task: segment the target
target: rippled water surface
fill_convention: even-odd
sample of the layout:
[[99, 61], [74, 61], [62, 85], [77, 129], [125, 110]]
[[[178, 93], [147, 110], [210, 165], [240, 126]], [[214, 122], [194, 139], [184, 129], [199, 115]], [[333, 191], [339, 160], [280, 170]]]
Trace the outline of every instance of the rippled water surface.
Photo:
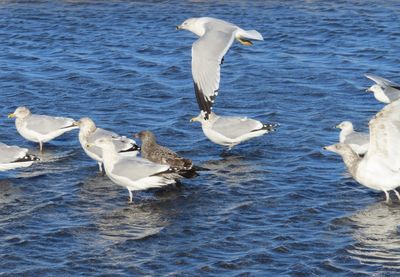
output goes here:
[[[76, 117], [91, 116], [99, 126], [127, 135], [145, 129], [152, 129], [163, 144], [194, 160], [196, 164], [207, 169], [196, 178], [183, 181], [181, 187], [137, 193], [133, 204], [127, 204], [128, 192], [97, 173], [97, 164], [85, 155], [77, 141], [77, 132], [71, 132], [47, 145], [41, 162], [29, 168], [0, 174], [0, 272], [6, 275], [23, 274], [27, 276], [88, 275], [257, 276], [292, 275], [300, 276], [327, 275], [387, 276], [400, 273], [400, 205], [396, 201], [390, 205], [383, 204], [384, 195], [360, 186], [348, 176], [339, 157], [322, 151], [320, 147], [337, 141], [339, 133], [332, 127], [344, 119], [353, 120], [358, 130], [367, 130], [367, 120], [383, 106], [363, 90], [372, 83], [362, 75], [368, 71], [399, 82], [400, 4], [396, 1], [135, 1], [0, 1], [0, 76], [1, 124], [0, 141], [27, 147], [37, 154], [37, 146], [22, 139], [6, 115], [20, 105], [27, 105], [36, 113]], [[175, 31], [174, 27], [188, 17], [207, 15], [225, 19], [245, 28], [255, 28], [264, 35], [265, 41], [248, 48], [235, 43], [226, 56], [222, 71], [221, 91], [214, 109], [220, 113], [247, 115], [263, 121], [281, 123], [278, 132], [255, 139], [226, 152], [203, 136], [200, 126], [189, 122], [198, 112], [192, 85], [190, 67], [191, 44], [196, 36], [186, 31]]]

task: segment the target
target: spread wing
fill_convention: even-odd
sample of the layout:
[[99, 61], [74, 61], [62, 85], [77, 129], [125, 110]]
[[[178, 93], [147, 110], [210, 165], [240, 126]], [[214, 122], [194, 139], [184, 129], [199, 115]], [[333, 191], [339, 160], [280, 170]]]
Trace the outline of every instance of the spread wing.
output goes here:
[[376, 115], [369, 123], [370, 135], [370, 144], [369, 149], [366, 155], [368, 156], [373, 155], [380, 155], [387, 164], [392, 170], [400, 170], [400, 122], [400, 100], [391, 103], [386, 106], [379, 112]]
[[379, 85], [383, 88], [389, 87], [396, 88], [394, 89], [400, 90], [400, 85], [391, 81], [376, 75], [370, 74], [364, 74], [366, 75], [364, 76], [373, 81]]
[[220, 78], [220, 66], [224, 56], [232, 44], [234, 39], [234, 33], [236, 29], [233, 27], [226, 29], [226, 28], [219, 30], [216, 26], [212, 26], [212, 29], [208, 29], [205, 34], [192, 44], [192, 73], [196, 98], [200, 109], [206, 113], [206, 118], [208, 118], [208, 114], [211, 113], [211, 108], [218, 93]]

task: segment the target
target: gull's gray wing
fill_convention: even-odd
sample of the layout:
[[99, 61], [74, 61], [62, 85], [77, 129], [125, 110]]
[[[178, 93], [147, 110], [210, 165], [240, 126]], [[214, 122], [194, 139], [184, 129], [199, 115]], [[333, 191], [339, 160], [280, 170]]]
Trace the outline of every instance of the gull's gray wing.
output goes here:
[[365, 133], [357, 132], [353, 132], [353, 133], [347, 136], [344, 142], [346, 144], [351, 144], [364, 145], [369, 143], [369, 134]]
[[369, 123], [370, 135], [370, 142], [369, 149], [366, 155], [366, 158], [374, 155], [380, 155], [390, 168], [395, 171], [400, 170], [400, 130], [400, 99], [387, 105], [371, 119]]
[[116, 175], [125, 177], [133, 181], [134, 181], [164, 172], [168, 171], [169, 167], [168, 165], [163, 165], [154, 163], [142, 158], [138, 157], [121, 157], [119, 161], [115, 163], [111, 173]]
[[5, 144], [1, 143], [0, 144], [0, 163], [9, 163], [14, 162], [18, 160], [23, 159], [26, 155], [28, 151], [28, 149], [17, 147], [19, 146], [9, 146]]
[[[105, 130], [101, 128], [96, 128], [95, 132], [91, 133], [89, 137], [88, 138], [88, 142], [90, 143], [94, 143], [97, 139], [102, 138], [112, 138], [117, 151], [118, 152], [123, 151], [127, 151], [137, 144], [134, 140], [124, 137], [122, 137], [115, 133], [111, 131]], [[101, 149], [95, 146], [94, 147], [95, 151], [94, 149], [92, 152], [101, 153]]]
[[111, 138], [115, 137], [115, 138], [119, 137], [119, 135], [113, 132], [106, 130], [105, 130], [101, 128], [96, 128], [96, 130], [92, 133], [91, 133], [87, 139], [89, 143], [94, 143], [97, 139], [104, 138]]
[[31, 115], [26, 121], [26, 128], [27, 128], [33, 131], [44, 135], [45, 134], [51, 133], [59, 130], [65, 128], [69, 127], [74, 128], [79, 128], [73, 126], [74, 120], [70, 118], [58, 117], [54, 117], [43, 115]]
[[220, 116], [215, 122], [212, 127], [213, 130], [229, 138], [234, 139], [246, 134], [248, 134], [254, 131], [261, 130], [264, 126], [262, 123], [256, 120], [248, 118]]
[[391, 87], [397, 90], [400, 90], [400, 85], [391, 81], [376, 75], [372, 74], [364, 74], [366, 75], [364, 76], [373, 81], [382, 87], [382, 88]]
[[196, 97], [200, 110], [204, 111], [207, 115], [211, 112], [211, 108], [218, 93], [220, 78], [220, 66], [224, 56], [232, 44], [234, 39], [234, 31], [237, 29], [232, 25], [218, 21], [212, 21], [206, 25], [206, 30], [205, 34], [192, 44], [192, 73]]

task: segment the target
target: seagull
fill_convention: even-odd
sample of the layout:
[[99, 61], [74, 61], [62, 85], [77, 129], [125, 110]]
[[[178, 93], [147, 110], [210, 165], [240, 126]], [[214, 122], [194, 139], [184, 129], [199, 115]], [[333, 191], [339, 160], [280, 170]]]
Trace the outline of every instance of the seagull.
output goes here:
[[344, 121], [342, 122], [335, 127], [342, 130], [340, 132], [339, 139], [340, 143], [344, 143], [349, 145], [358, 155], [363, 155], [368, 151], [369, 139], [369, 134], [367, 133], [358, 132], [354, 131], [353, 125], [352, 122], [348, 121]]
[[364, 157], [358, 156], [348, 144], [340, 143], [324, 147], [325, 150], [331, 151], [340, 155], [353, 178], [359, 183], [371, 189], [383, 191], [386, 196], [387, 204], [390, 200], [389, 192], [393, 190], [400, 201], [400, 194], [396, 189], [400, 184], [400, 151], [399, 147], [400, 141], [400, 99], [387, 105], [370, 120], [369, 125], [370, 142], [368, 150]]
[[205, 117], [207, 120], [213, 104], [218, 93], [220, 80], [220, 66], [223, 62], [224, 56], [227, 52], [235, 39], [244, 45], [252, 45], [251, 40], [257, 40], [261, 41], [264, 39], [260, 33], [254, 30], [244, 30], [233, 24], [219, 19], [208, 17], [202, 17], [198, 18], [191, 18], [184, 21], [181, 25], [177, 26], [177, 30], [187, 30], [201, 37], [192, 44], [192, 73], [196, 97], [200, 110], [205, 113]]
[[5, 144], [0, 142], [0, 171], [4, 171], [22, 167], [28, 167], [32, 165], [32, 163], [40, 159], [35, 156], [28, 153], [28, 149], [24, 148], [21, 148], [17, 146], [9, 146]]
[[240, 143], [253, 138], [258, 137], [267, 133], [274, 131], [278, 124], [264, 124], [259, 121], [245, 117], [229, 116], [219, 116], [214, 113], [216, 112], [211, 112], [208, 119], [205, 118], [203, 110], [198, 116], [191, 119], [191, 122], [201, 122], [203, 133], [213, 142], [220, 145], [228, 147], [229, 150]]
[[376, 75], [370, 74], [365, 74], [365, 76], [376, 83], [365, 91], [374, 93], [374, 97], [379, 101], [387, 104], [392, 102], [398, 99], [400, 99], [400, 85], [383, 78]]
[[132, 191], [143, 190], [151, 188], [156, 188], [176, 183], [176, 180], [180, 178], [181, 176], [175, 172], [169, 165], [165, 165], [154, 163], [146, 159], [140, 157], [124, 156], [118, 153], [112, 138], [106, 137], [108, 138], [99, 138], [93, 143], [89, 143], [88, 147], [96, 146], [102, 149], [102, 154], [104, 167], [106, 174], [112, 181], [118, 185], [126, 187], [129, 192], [129, 202], [132, 202], [133, 196]]
[[32, 114], [30, 110], [26, 107], [22, 106], [17, 108], [13, 113], [8, 115], [8, 118], [16, 118], [15, 124], [18, 132], [21, 136], [30, 141], [38, 142], [40, 147], [40, 152], [43, 152], [43, 143], [47, 142], [61, 135], [78, 127], [73, 125], [74, 120], [70, 118], [60, 117], [55, 117], [44, 115], [38, 115]]
[[159, 164], [163, 164], [171, 166], [174, 170], [181, 171], [190, 171], [193, 167], [193, 163], [191, 160], [180, 157], [176, 153], [169, 149], [165, 147], [158, 144], [157, 143], [155, 136], [151, 131], [146, 130], [138, 133], [133, 136], [140, 139], [142, 143], [141, 146], [141, 153], [142, 157], [151, 161]]
[[101, 149], [95, 146], [91, 147], [87, 147], [88, 143], [91, 143], [100, 138], [113, 138], [113, 142], [117, 151], [117, 152], [135, 156], [138, 154], [139, 148], [134, 140], [119, 136], [119, 135], [113, 132], [97, 127], [93, 120], [87, 117], [84, 117], [77, 121], [72, 124], [80, 128], [78, 138], [79, 136], [79, 141], [83, 149], [88, 156], [94, 160], [98, 162], [99, 170], [102, 174], [103, 170], [102, 164], [103, 164], [102, 152]]

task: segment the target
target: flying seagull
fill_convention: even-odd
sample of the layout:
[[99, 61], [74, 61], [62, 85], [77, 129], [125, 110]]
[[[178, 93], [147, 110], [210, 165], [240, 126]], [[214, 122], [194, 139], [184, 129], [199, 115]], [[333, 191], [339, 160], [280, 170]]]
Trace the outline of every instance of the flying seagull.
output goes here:
[[220, 66], [223, 62], [224, 56], [227, 52], [235, 39], [244, 45], [252, 45], [251, 40], [263, 40], [262, 34], [254, 30], [244, 30], [233, 24], [219, 19], [208, 17], [201, 17], [199, 18], [191, 18], [184, 21], [181, 25], [177, 26], [178, 31], [181, 29], [190, 31], [200, 37], [192, 46], [192, 73], [196, 97], [200, 110], [205, 113], [205, 118], [208, 119], [213, 104], [218, 93], [220, 80]]

